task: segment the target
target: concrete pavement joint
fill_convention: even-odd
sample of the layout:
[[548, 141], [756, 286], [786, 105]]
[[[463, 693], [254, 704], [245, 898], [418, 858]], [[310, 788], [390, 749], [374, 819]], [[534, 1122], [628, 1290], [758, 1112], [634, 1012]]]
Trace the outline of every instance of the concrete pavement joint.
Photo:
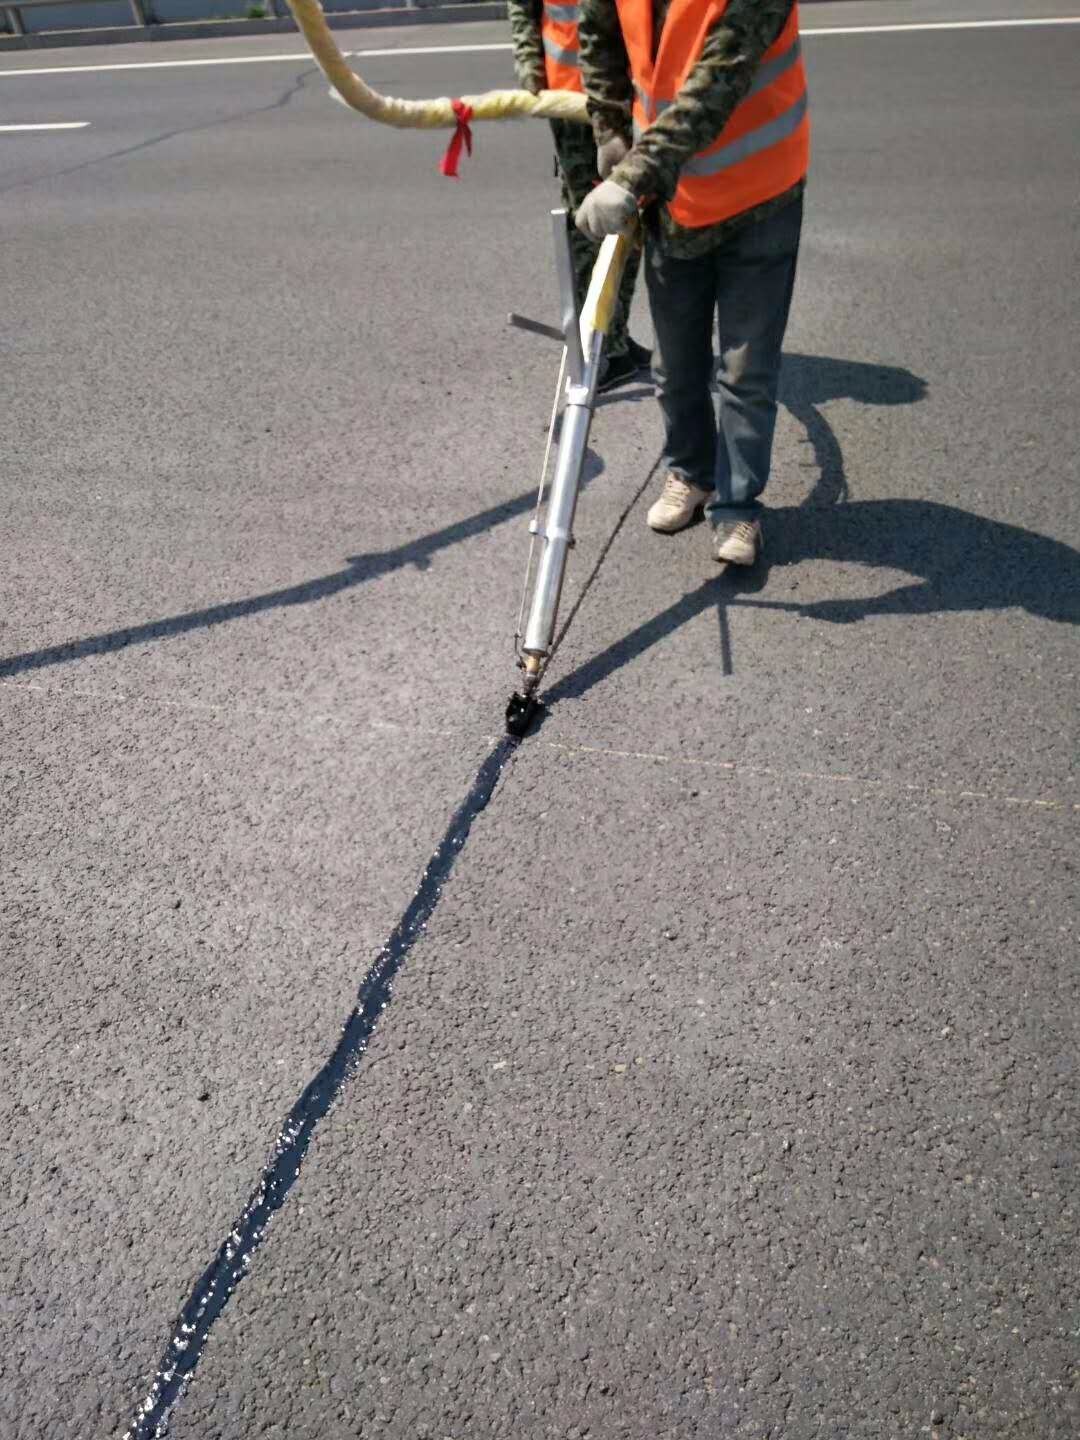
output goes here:
[[721, 761], [651, 752], [544, 741], [545, 748], [566, 754], [635, 760], [716, 770], [731, 774], [773, 779], [860, 786], [876, 791], [916, 794], [953, 801], [972, 800], [1057, 812], [1080, 812], [1080, 802], [994, 794], [988, 791], [928, 786], [897, 780], [881, 779], [838, 773], [797, 770], [789, 771], [773, 767], [749, 765], [734, 761]]

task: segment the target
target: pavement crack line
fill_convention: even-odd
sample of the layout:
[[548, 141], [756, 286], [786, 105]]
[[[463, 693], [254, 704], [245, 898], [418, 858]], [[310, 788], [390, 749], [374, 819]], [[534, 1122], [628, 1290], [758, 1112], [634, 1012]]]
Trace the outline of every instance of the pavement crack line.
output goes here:
[[[334, 1050], [302, 1092], [280, 1126], [273, 1150], [250, 1197], [180, 1312], [149, 1389], [124, 1434], [123, 1440], [154, 1440], [167, 1434], [170, 1416], [197, 1367], [211, 1331], [249, 1268], [275, 1214], [284, 1204], [299, 1174], [317, 1129], [358, 1069], [379, 1019], [392, 1000], [394, 981], [431, 917], [476, 818], [492, 799], [501, 774], [522, 741], [507, 734], [495, 740], [426, 866], [414, 896], [362, 980], [356, 1004], [346, 1020]], [[1080, 811], [1080, 804], [873, 780], [848, 775], [798, 771], [596, 746], [540, 741], [546, 750], [561, 753], [693, 766], [758, 777], [829, 782], [947, 798], [992, 800], [1039, 809]], [[656, 459], [617, 518], [555, 639], [549, 662], [567, 634], [617, 538], [661, 463]], [[23, 683], [11, 687], [47, 695], [56, 688]], [[112, 696], [125, 702], [134, 697]]]
[[304, 1090], [283, 1121], [272, 1152], [258, 1184], [181, 1311], [150, 1388], [124, 1435], [124, 1440], [151, 1440], [166, 1435], [170, 1414], [199, 1363], [209, 1333], [247, 1271], [275, 1213], [281, 1208], [298, 1177], [316, 1130], [355, 1073], [380, 1017], [392, 999], [393, 984], [410, 950], [423, 933], [475, 820], [490, 800], [503, 770], [520, 741], [502, 736], [486, 757], [454, 814], [427, 865], [415, 895], [361, 982], [357, 1003], [347, 1018], [335, 1049]]
[[[394, 981], [435, 909], [476, 817], [488, 805], [505, 766], [522, 741], [506, 734], [495, 742], [454, 814], [425, 869], [416, 893], [360, 984], [357, 1003], [346, 1020], [334, 1050], [285, 1117], [269, 1159], [252, 1194], [181, 1311], [149, 1389], [122, 1440], [155, 1440], [167, 1433], [170, 1416], [197, 1367], [210, 1332], [247, 1271], [275, 1213], [281, 1208], [299, 1175], [316, 1130], [355, 1073], [381, 1015], [391, 1001]], [[622, 511], [603, 545], [552, 647], [551, 658], [568, 631], [618, 535], [660, 464], [658, 457]]]
[[0, 194], [16, 189], [31, 187], [52, 180], [66, 177], [96, 166], [150, 149], [176, 138], [197, 134], [288, 106], [297, 93], [302, 91], [308, 79], [320, 73], [317, 66], [310, 66], [301, 72], [274, 101], [267, 104], [190, 126], [184, 126], [152, 136], [145, 140], [86, 160], [72, 166], [15, 181], [0, 187]]

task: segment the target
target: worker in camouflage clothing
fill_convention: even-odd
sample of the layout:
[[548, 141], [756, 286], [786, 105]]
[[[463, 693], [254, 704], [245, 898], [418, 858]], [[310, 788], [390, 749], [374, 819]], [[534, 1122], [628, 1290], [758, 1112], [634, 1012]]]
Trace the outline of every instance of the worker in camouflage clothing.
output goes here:
[[[760, 498], [769, 476], [782, 345], [793, 290], [809, 151], [809, 125], [796, 4], [789, 0], [582, 0], [579, 20], [581, 69], [598, 146], [598, 167], [604, 182], [584, 197], [576, 223], [593, 240], [621, 231], [640, 209], [644, 220], [647, 281], [657, 343], [655, 370], [666, 433], [666, 474], [662, 494], [647, 515], [651, 528], [669, 533], [685, 527], [703, 507], [713, 529], [713, 555], [720, 562], [752, 565], [763, 545]], [[712, 401], [712, 335], [719, 316], [719, 421]]]
[[[582, 91], [577, 55], [577, 4], [542, 0], [507, 0], [517, 77], [521, 87], [534, 94], [545, 88]], [[572, 217], [599, 180], [596, 143], [588, 126], [569, 121], [551, 120], [558, 169], [562, 179], [563, 203], [569, 213], [569, 229], [579, 312], [600, 247], [573, 224]], [[614, 389], [648, 368], [652, 354], [629, 336], [628, 322], [640, 257], [635, 254], [626, 268], [610, 333], [605, 343], [604, 366], [597, 389], [602, 392]]]

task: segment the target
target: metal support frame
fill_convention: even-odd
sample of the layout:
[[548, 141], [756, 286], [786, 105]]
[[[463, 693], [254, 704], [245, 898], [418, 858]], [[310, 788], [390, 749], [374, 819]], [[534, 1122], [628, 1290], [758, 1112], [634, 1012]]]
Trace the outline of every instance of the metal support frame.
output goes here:
[[561, 329], [511, 311], [508, 315], [508, 324], [515, 328], [547, 338], [562, 343], [564, 337]]
[[546, 515], [533, 534], [542, 544], [522, 645], [528, 686], [537, 684], [543, 661], [550, 653], [569, 549], [573, 546], [573, 523], [593, 412], [605, 336], [590, 330], [584, 348], [575, 292], [573, 265], [566, 210], [553, 210], [552, 221], [560, 294], [562, 331], [565, 348], [566, 390], [555, 470]]
[[556, 260], [556, 267], [560, 296], [560, 321], [567, 353], [567, 371], [571, 384], [581, 384], [584, 367], [580, 330], [580, 318], [577, 307], [573, 258], [568, 228], [568, 212], [564, 209], [551, 210], [552, 229]]

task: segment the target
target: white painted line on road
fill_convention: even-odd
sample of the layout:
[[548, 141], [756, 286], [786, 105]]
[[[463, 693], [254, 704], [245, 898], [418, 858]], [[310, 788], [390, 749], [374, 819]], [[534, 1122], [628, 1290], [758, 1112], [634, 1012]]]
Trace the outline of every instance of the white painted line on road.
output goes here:
[[[145, 62], [131, 62], [114, 64], [41, 67], [12, 70], [0, 70], [0, 78], [22, 75], [44, 75], [148, 70], [291, 62], [314, 62], [310, 51], [292, 53], [248, 56], [209, 57]], [[511, 43], [491, 43], [493, 44], [393, 48], [343, 52], [346, 58], [354, 57], [359, 59], [401, 56], [416, 56], [511, 51]]]
[[29, 76], [137, 71], [283, 62], [302, 62], [311, 60], [310, 52], [303, 53], [229, 57], [208, 57], [196, 59], [159, 61], [155, 62], [131, 62], [114, 64], [37, 67], [0, 71], [0, 78], [10, 78], [24, 75]]
[[[0, 79], [13, 77], [208, 67], [252, 64], [313, 62], [309, 51], [292, 53], [84, 65], [24, 68], [0, 71]], [[1080, 25], [1080, 15], [1052, 17], [1030, 17], [807, 28], [801, 32], [804, 37], [815, 36], [866, 35], [959, 30], [1001, 29]], [[511, 43], [485, 44], [408, 47], [345, 51], [346, 58], [366, 59], [467, 54], [511, 51]]]
[[925, 22], [854, 26], [826, 27], [800, 30], [803, 36], [814, 35], [827, 36], [877, 34], [893, 34], [907, 31], [918, 32], [981, 29], [1002, 29], [1076, 25], [1080, 23], [1080, 16], [1065, 16], [1061, 17], [1037, 17]]
[[0, 124], [0, 133], [53, 131], [82, 129], [87, 128], [90, 122], [52, 122], [48, 123], [18, 124]]

